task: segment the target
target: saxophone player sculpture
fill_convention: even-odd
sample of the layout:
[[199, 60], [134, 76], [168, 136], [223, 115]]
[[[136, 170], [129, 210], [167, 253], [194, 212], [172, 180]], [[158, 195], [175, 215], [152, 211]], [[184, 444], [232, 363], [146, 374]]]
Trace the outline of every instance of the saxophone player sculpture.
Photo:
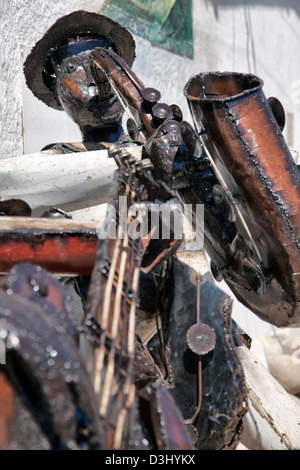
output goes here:
[[[9, 366], [6, 371], [0, 370], [0, 381], [4, 382], [12, 400], [17, 392], [40, 425], [50, 448], [85, 448], [185, 450], [234, 448], [238, 442], [244, 415], [247, 409], [247, 396], [242, 367], [237, 354], [231, 326], [231, 301], [215, 284], [211, 276], [202, 277], [174, 256], [180, 244], [176, 239], [152, 241], [150, 230], [143, 239], [133, 241], [127, 236], [105, 241], [85, 238], [85, 246], [93, 249], [84, 273], [89, 275], [84, 319], [78, 329], [74, 326], [66, 291], [39, 267], [19, 265], [13, 268], [0, 292], [1, 304], [0, 332], [8, 331], [10, 340]], [[142, 201], [145, 214], [154, 201], [179, 201], [184, 204], [204, 204], [205, 227], [204, 246], [211, 259], [211, 271], [217, 281], [224, 279], [241, 302], [262, 318], [275, 325], [293, 326], [299, 324], [299, 222], [300, 188], [299, 177], [271, 108], [262, 91], [262, 80], [252, 75], [224, 73], [199, 74], [187, 83], [184, 92], [189, 103], [195, 128], [185, 121], [178, 106], [161, 103], [159, 91], [144, 85], [131, 69], [135, 53], [134, 39], [126, 29], [102, 15], [79, 11], [59, 19], [36, 44], [25, 62], [24, 70], [27, 84], [36, 97], [52, 108], [65, 111], [80, 126], [82, 143], [61, 143], [49, 145], [57, 153], [69, 153], [104, 148], [118, 164], [111, 195], [119, 222], [117, 194], [127, 194], [138, 206]], [[136, 329], [136, 310], [143, 305], [162, 323], [148, 343], [142, 341]], [[142, 147], [142, 161], [136, 162], [128, 150], [128, 144]], [[80, 337], [89, 344], [88, 360], [82, 357], [78, 345]], [[39, 351], [37, 373], [35, 367], [37, 356], [30, 341], [31, 322]], [[64, 396], [69, 421], [58, 414]], [[140, 289], [141, 272], [149, 275], [147, 289]], [[36, 391], [41, 410], [37, 409], [28, 391]], [[128, 114], [127, 135], [122, 126], [124, 111]], [[66, 243], [62, 240], [59, 248], [67, 262]], [[32, 257], [32, 263], [42, 264], [42, 259]], [[27, 374], [17, 374], [20, 363]], [[78, 234], [70, 233], [69, 238], [75, 241]], [[5, 415], [6, 422], [13, 422], [13, 417]], [[55, 238], [63, 238], [64, 233], [55, 233]], [[57, 349], [50, 348], [52, 338]], [[53, 232], [46, 239], [51, 244]], [[42, 333], [49, 326], [45, 339]]]

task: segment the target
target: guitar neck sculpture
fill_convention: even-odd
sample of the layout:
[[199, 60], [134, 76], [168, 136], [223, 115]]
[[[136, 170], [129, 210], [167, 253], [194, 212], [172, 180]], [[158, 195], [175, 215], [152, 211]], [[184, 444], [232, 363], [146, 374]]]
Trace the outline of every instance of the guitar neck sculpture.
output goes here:
[[[88, 294], [85, 325], [88, 330], [97, 325], [98, 333], [94, 339], [94, 350], [88, 367], [93, 378], [94, 389], [99, 401], [99, 411], [104, 423], [104, 447], [112, 449], [128, 448], [128, 444], [132, 437], [136, 397], [134, 362], [135, 350], [135, 322], [138, 299], [138, 288], [141, 269], [146, 272], [174, 252], [182, 242], [171, 237], [160, 244], [156, 251], [151, 249], [152, 237], [155, 230], [159, 230], [159, 226], [152, 227], [149, 223], [151, 216], [151, 194], [160, 193], [163, 203], [173, 199], [172, 193], [161, 183], [154, 182], [141, 163], [137, 162], [125, 151], [118, 149], [112, 151], [120, 167], [116, 172], [111, 192], [111, 202], [116, 214], [109, 221], [115, 224], [115, 232], [100, 242], [95, 265], [92, 275]], [[143, 222], [146, 232], [141, 228], [140, 236], [134, 236], [130, 230], [133, 225], [142, 227]], [[147, 263], [142, 266], [142, 260], [147, 252], [152, 253]]]

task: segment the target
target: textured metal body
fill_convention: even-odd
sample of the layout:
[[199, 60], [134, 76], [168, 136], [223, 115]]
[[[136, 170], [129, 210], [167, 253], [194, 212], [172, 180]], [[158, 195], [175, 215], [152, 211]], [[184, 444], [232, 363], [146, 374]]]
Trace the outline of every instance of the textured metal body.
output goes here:
[[[197, 434], [196, 448], [200, 450], [217, 450], [233, 448], [238, 444], [242, 423], [242, 419], [247, 410], [247, 395], [242, 367], [236, 351], [231, 328], [231, 313], [232, 301], [226, 294], [215, 285], [210, 274], [205, 277], [201, 277], [200, 286], [200, 316], [201, 322], [212, 328], [216, 336], [215, 346], [213, 350], [201, 356], [202, 368], [202, 401], [200, 411], [193, 424]], [[166, 309], [168, 313], [168, 342], [172, 381], [172, 387], [170, 391], [178, 404], [185, 420], [189, 419], [197, 409], [198, 392], [198, 376], [197, 365], [199, 358], [188, 346], [185, 336], [188, 330], [196, 321], [196, 310], [195, 301], [197, 288], [196, 281], [196, 273], [186, 265], [179, 261], [174, 257], [171, 268], [168, 273], [167, 280], [167, 293]]]
[[79, 350], [79, 334], [72, 317], [69, 294], [52, 275], [39, 267], [28, 264], [20, 264], [11, 270], [0, 291], [0, 332], [6, 347], [6, 364], [0, 366], [1, 394], [1, 402], [5, 400], [7, 404], [6, 410], [0, 409], [0, 433], [3, 449], [51, 449], [55, 450], [70, 449], [99, 449], [101, 440], [101, 427], [97, 411], [97, 405], [89, 375], [86, 369]]

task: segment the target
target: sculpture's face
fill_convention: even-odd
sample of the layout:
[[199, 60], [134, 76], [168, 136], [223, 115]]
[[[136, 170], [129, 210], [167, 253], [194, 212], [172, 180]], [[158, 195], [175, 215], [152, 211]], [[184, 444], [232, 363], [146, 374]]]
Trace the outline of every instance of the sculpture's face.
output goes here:
[[103, 40], [98, 40], [90, 41], [83, 40], [69, 44], [57, 50], [55, 57], [55, 73], [57, 78], [56, 83], [57, 94], [62, 106], [69, 116], [82, 128], [90, 127], [95, 128], [105, 126], [109, 126], [120, 122], [123, 112], [122, 106], [110, 86], [103, 73], [96, 71], [90, 58], [89, 51], [96, 47], [110, 46]]

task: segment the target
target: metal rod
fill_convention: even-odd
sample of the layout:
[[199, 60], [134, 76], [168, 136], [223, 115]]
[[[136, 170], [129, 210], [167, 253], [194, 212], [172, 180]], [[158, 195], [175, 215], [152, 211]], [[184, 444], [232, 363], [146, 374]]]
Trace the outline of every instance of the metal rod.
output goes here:
[[[198, 400], [197, 407], [192, 417], [184, 420], [185, 425], [186, 424], [193, 424], [199, 414], [201, 408], [202, 402], [202, 361], [201, 356], [199, 356], [198, 361]], [[197, 322], [199, 325], [200, 321], [200, 282], [201, 276], [198, 272], [196, 276], [197, 288]]]
[[[128, 105], [119, 91], [113, 79], [100, 63], [98, 60], [93, 57], [92, 59], [96, 66], [101, 69], [104, 73], [108, 81], [121, 104], [128, 117], [134, 121], [137, 126], [139, 129], [139, 125], [131, 112], [129, 107]], [[144, 134], [140, 129], [139, 132], [143, 144], [147, 144], [147, 140]]]
[[253, 238], [245, 220], [239, 208], [237, 203], [233, 197], [229, 189], [227, 184], [224, 179], [217, 167], [211, 154], [207, 147], [202, 135], [201, 131], [199, 131], [198, 127], [197, 122], [194, 115], [193, 109], [189, 102], [189, 108], [191, 113], [194, 126], [199, 140], [204, 149], [206, 154], [221, 185], [225, 191], [230, 201], [234, 206], [240, 220], [254, 248], [256, 252], [258, 259], [262, 264], [262, 257], [258, 248]]

